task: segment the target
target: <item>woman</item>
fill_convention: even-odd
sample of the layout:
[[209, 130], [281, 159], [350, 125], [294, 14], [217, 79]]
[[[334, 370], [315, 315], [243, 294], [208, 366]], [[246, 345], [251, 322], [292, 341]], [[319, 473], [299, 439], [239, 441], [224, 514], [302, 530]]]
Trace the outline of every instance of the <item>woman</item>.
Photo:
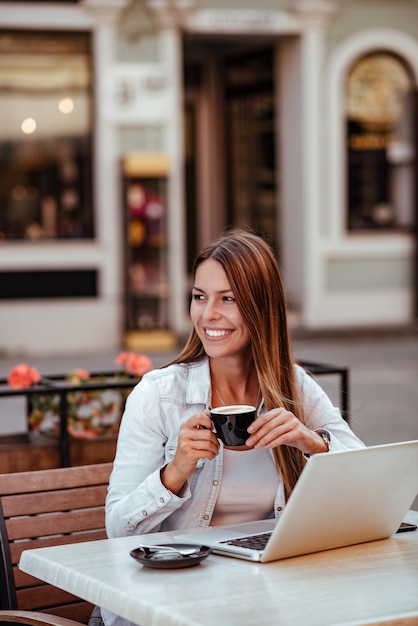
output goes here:
[[[170, 366], [146, 374], [128, 398], [119, 434], [117, 450], [106, 502], [106, 526], [109, 537], [241, 522], [280, 516], [307, 459], [313, 454], [362, 447], [362, 443], [354, 434], [317, 383], [295, 364], [292, 357], [287, 325], [285, 299], [278, 265], [270, 246], [261, 238], [245, 231], [231, 231], [207, 247], [196, 259], [190, 312], [193, 329], [181, 355]], [[250, 428], [245, 447], [229, 449], [221, 444], [212, 431], [209, 408], [229, 404], [257, 405], [258, 417]], [[107, 611], [95, 608], [89, 626], [100, 626], [103, 620], [107, 626], [127, 626], [127, 621]]]
[[[106, 524], [109, 537], [255, 520], [280, 515], [304, 466], [312, 454], [363, 447], [319, 385], [293, 361], [286, 318], [286, 305], [279, 268], [272, 249], [262, 238], [245, 231], [235, 230], [227, 233], [203, 250], [196, 260], [190, 312], [193, 329], [181, 355], [169, 366], [146, 374], [129, 396], [120, 429], [116, 456], [106, 503]], [[227, 404], [248, 404], [258, 406], [258, 417], [250, 428], [245, 447], [229, 449], [223, 446], [212, 431], [209, 408]]]

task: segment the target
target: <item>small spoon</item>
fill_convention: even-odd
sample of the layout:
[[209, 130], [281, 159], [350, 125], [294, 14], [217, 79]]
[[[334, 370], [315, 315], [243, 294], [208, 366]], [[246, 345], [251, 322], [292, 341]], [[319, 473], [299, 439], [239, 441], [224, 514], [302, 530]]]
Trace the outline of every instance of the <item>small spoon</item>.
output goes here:
[[199, 551], [196, 547], [186, 548], [175, 548], [171, 546], [161, 545], [146, 545], [140, 544], [139, 548], [144, 551], [145, 555], [149, 557], [153, 554], [160, 553], [173, 553], [182, 557], [191, 555], [195, 554]]

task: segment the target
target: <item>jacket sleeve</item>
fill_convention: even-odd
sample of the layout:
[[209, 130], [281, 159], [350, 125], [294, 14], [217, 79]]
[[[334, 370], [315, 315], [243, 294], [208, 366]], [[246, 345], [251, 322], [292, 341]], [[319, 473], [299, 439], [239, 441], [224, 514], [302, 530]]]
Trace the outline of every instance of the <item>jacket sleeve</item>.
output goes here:
[[[187, 485], [180, 497], [165, 488], [160, 479], [160, 470], [174, 455], [178, 429], [168, 428], [159, 397], [152, 380], [145, 376], [128, 397], [120, 428], [113, 470], [111, 474], [106, 502], [106, 529], [109, 537], [113, 537], [158, 531], [163, 521], [192, 496]], [[167, 434], [171, 429], [173, 442]]]
[[317, 382], [299, 366], [296, 366], [296, 372], [299, 385], [300, 398], [302, 403], [303, 409], [304, 419], [306, 426], [312, 430], [326, 431], [330, 435], [329, 451], [334, 452], [365, 447], [364, 443], [357, 437], [348, 424], [343, 418], [338, 407], [334, 406], [328, 396]]

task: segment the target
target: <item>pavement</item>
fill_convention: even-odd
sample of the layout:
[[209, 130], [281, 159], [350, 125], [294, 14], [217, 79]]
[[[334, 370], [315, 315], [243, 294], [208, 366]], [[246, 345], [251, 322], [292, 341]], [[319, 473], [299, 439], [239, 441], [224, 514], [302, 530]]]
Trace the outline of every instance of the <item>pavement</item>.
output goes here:
[[[349, 368], [350, 412], [350, 424], [358, 436], [368, 445], [418, 439], [418, 334], [415, 329], [411, 332], [388, 332], [372, 334], [358, 333], [343, 333], [332, 336], [322, 336], [312, 333], [294, 333], [294, 356], [299, 359], [322, 362]], [[34, 366], [44, 375], [65, 372], [75, 367], [81, 367], [91, 371], [109, 371], [117, 369], [115, 359], [119, 351], [111, 353], [26, 357], [0, 356], [0, 378], [6, 377], [10, 368], [22, 361]], [[25, 428], [24, 403], [18, 412], [16, 405], [17, 400], [2, 398], [0, 402], [0, 432], [13, 433]], [[339, 379], [336, 375], [318, 376], [318, 381], [335, 402], [339, 404]], [[172, 352], [147, 352], [156, 367], [166, 364], [177, 354], [176, 350]], [[418, 510], [418, 496], [413, 507]], [[11, 402], [15, 403], [13, 413], [10, 409]]]

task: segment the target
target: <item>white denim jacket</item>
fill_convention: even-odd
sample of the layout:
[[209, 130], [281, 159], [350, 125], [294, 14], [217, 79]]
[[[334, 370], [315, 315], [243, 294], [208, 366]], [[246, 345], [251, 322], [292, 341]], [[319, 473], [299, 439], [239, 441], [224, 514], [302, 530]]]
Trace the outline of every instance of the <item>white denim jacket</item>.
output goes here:
[[[223, 446], [213, 461], [201, 459], [198, 463], [195, 471], [179, 495], [172, 494], [161, 482], [160, 471], [175, 455], [180, 424], [211, 405], [211, 386], [208, 358], [192, 364], [174, 365], [147, 373], [129, 395], [121, 424], [114, 466], [111, 476], [106, 503], [106, 533], [111, 537], [206, 526], [210, 524], [221, 482], [223, 458]], [[305, 425], [312, 430], [324, 430], [330, 435], [330, 452], [363, 447], [363, 443], [357, 438], [320, 386], [300, 366], [295, 366], [303, 404]], [[283, 483], [279, 476], [279, 485], [271, 516], [279, 517], [285, 506]]]

